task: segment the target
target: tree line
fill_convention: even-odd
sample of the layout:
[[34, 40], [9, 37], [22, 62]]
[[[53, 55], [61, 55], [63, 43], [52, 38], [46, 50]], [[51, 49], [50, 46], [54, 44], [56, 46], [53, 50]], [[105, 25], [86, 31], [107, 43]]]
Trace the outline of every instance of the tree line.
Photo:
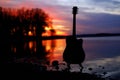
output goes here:
[[[46, 32], [45, 31], [45, 27], [51, 27], [52, 25], [52, 21], [49, 15], [46, 13], [41, 9], [37, 8], [27, 9], [23, 8], [19, 9], [7, 8], [0, 7], [0, 38], [1, 36], [0, 41], [1, 44], [0, 45], [2, 46], [1, 51], [1, 60], [2, 58], [6, 59], [10, 59], [6, 57], [10, 57], [9, 53], [11, 50], [11, 44], [12, 42], [17, 43], [18, 47], [22, 50], [19, 50], [19, 52], [22, 51], [23, 46], [24, 36], [28, 36], [30, 30], [36, 37], [36, 44], [37, 42], [36, 48], [38, 52], [41, 52], [42, 48], [42, 33]], [[5, 57], [7, 58], [4, 58]]]
[[11, 35], [19, 33], [19, 34], [24, 35], [28, 35], [28, 31], [30, 31], [30, 30], [36, 35], [37, 35], [41, 36], [44, 31], [45, 33], [45, 27], [49, 27], [53, 24], [51, 24], [52, 22], [48, 14], [47, 14], [41, 9], [36, 8], [32, 9], [26, 9], [24, 8], [18, 9], [4, 8], [0, 7], [0, 26], [2, 29], [3, 31], [4, 29], [7, 30], [5, 29], [9, 30], [9, 32]]

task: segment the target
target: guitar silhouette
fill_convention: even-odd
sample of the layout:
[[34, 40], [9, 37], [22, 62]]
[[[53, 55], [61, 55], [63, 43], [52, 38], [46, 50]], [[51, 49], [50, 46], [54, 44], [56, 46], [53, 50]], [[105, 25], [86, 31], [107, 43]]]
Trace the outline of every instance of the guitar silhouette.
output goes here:
[[83, 39], [82, 38], [78, 39], [76, 37], [76, 30], [75, 32], [76, 28], [76, 23], [75, 25], [76, 21], [77, 8], [75, 5], [73, 8], [73, 35], [71, 36], [66, 37], [66, 45], [65, 49], [63, 53], [63, 60], [67, 63], [68, 69], [69, 71], [70, 67], [70, 64], [79, 64], [80, 68], [81, 67], [80, 71], [81, 73], [83, 69], [82, 62], [84, 61], [85, 57], [85, 53], [82, 46], [83, 44]]

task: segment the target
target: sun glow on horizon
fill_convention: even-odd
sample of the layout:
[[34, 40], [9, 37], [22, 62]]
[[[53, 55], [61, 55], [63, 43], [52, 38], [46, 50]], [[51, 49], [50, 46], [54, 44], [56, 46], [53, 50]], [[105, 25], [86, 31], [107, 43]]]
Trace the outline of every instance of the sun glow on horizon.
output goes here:
[[62, 25], [54, 25], [55, 31], [56, 31], [56, 35], [67, 35], [65, 31], [67, 29]]
[[45, 27], [45, 31], [47, 31], [41, 35], [44, 36], [57, 36], [55, 35], [60, 36], [64, 35], [62, 36], [67, 35], [66, 32], [62, 31], [65, 29], [64, 26], [60, 25], [54, 25], [53, 28], [49, 27]]
[[58, 30], [56, 31], [56, 35], [66, 35], [66, 33], [62, 31]]

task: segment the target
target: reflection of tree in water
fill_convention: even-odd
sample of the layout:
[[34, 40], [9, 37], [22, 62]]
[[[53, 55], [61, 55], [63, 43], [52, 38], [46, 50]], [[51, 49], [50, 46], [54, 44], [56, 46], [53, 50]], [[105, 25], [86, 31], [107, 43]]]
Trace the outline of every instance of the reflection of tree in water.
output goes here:
[[[54, 60], [54, 52], [56, 45], [56, 40], [49, 40], [47, 45], [46, 46], [46, 50], [48, 53], [46, 56], [50, 62], [53, 58]], [[47, 41], [46, 42], [47, 44]]]
[[[20, 62], [29, 62], [36, 63], [40, 63], [40, 64], [45, 62], [48, 61], [46, 57], [46, 56], [48, 53], [47, 51], [46, 53], [45, 46], [41, 45], [39, 48], [39, 52], [40, 50], [39, 54], [36, 50], [36, 41], [27, 41], [29, 42], [24, 42], [24, 46], [21, 47], [23, 47], [23, 51], [22, 49], [21, 54], [19, 50], [21, 50], [21, 48], [17, 46], [20, 46], [20, 44], [14, 44], [13, 47], [14, 45], [13, 52], [15, 55], [15, 59], [16, 57], [15, 61]], [[15, 47], [15, 51], [14, 49]]]
[[[41, 46], [40, 48], [39, 46], [39, 51], [40, 51], [38, 55], [38, 52], [36, 50], [36, 43], [37, 45], [36, 41], [28, 41], [24, 42], [24, 46], [23, 47], [22, 45], [23, 49], [21, 52], [23, 53], [21, 53], [18, 51], [22, 49], [21, 48], [17, 46], [21, 45], [19, 44], [14, 44], [12, 47], [14, 55], [15, 53], [16, 60], [14, 61], [21, 62], [27, 62], [38, 63], [43, 64], [49, 62], [53, 59], [54, 55], [55, 54], [53, 54], [55, 49], [56, 43], [56, 41], [54, 40], [44, 40], [42, 45]], [[18, 49], [19, 48], [21, 49]]]

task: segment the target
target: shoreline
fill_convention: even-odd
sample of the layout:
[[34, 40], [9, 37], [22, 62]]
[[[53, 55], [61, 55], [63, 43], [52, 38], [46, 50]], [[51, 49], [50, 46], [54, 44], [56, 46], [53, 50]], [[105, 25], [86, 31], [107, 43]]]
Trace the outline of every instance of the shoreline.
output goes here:
[[[107, 79], [105, 78], [100, 75], [93, 74], [87, 73], [76, 72], [64, 71], [46, 71], [46, 68], [43, 66], [36, 65], [29, 63], [8, 63], [10, 64], [6, 64], [2, 65], [1, 70], [0, 70], [3, 76], [6, 76], [7, 79], [7, 76], [10, 76], [9, 79], [12, 79], [16, 77], [17, 75], [17, 78], [23, 78], [21, 79], [28, 78], [32, 78], [36, 79], [34, 78], [45, 80], [105, 80]], [[118, 79], [112, 79], [112, 77], [108, 77], [108, 78], [107, 80], [120, 80]]]

